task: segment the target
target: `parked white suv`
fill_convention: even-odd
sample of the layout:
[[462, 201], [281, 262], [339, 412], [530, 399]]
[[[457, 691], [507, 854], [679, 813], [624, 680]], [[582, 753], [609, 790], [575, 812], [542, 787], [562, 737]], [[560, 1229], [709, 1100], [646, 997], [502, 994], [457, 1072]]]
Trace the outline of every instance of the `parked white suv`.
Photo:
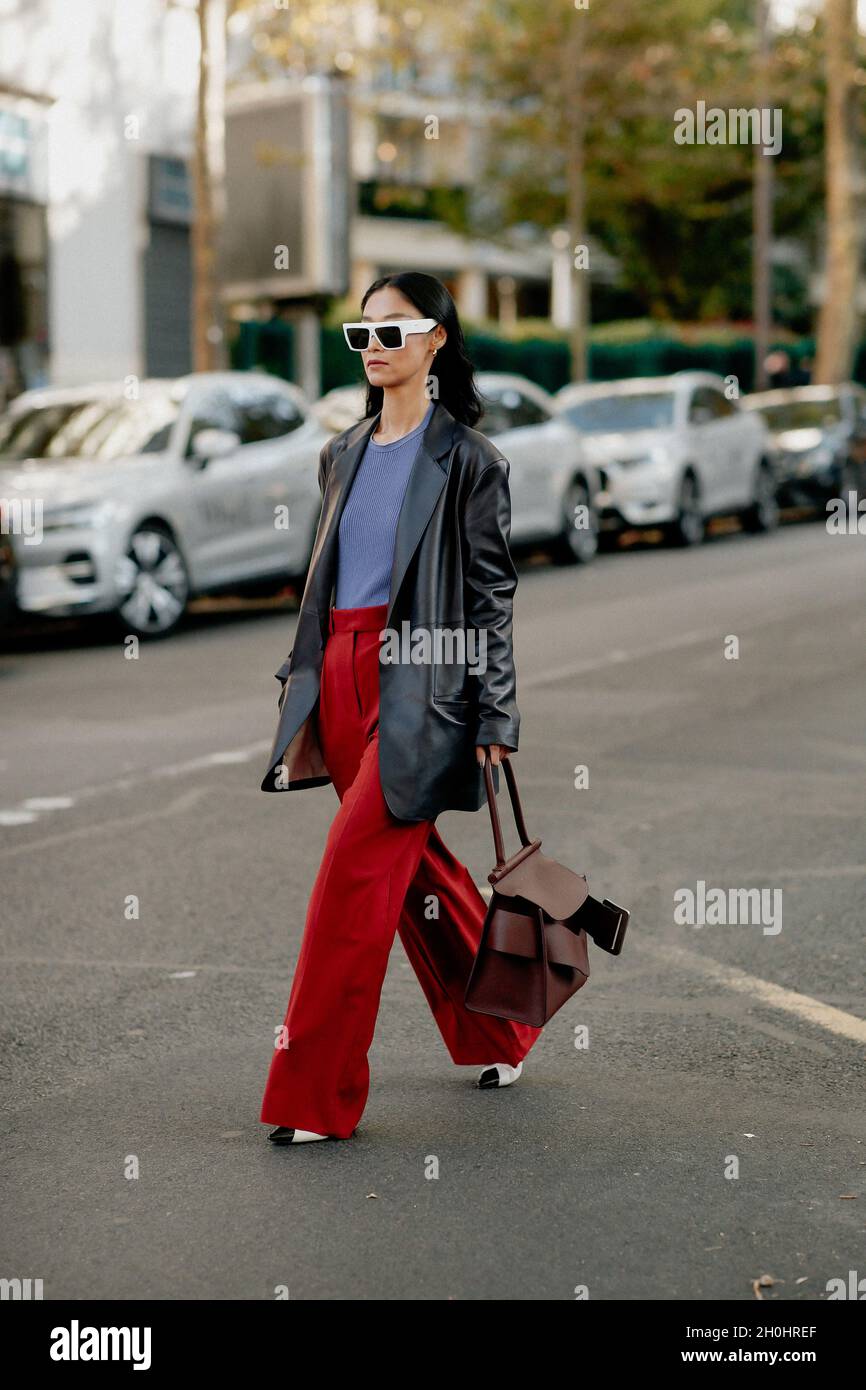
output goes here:
[[641, 378], [563, 387], [555, 397], [561, 413], [582, 433], [585, 450], [604, 475], [599, 501], [601, 530], [609, 535], [627, 528], [663, 528], [671, 541], [685, 546], [702, 542], [709, 516], [738, 513], [747, 530], [768, 531], [778, 524], [777, 486], [768, 432], [760, 418], [726, 395], [724, 379], [712, 373], [687, 371], [660, 378]]
[[306, 572], [321, 504], [317, 478], [319, 452], [327, 437], [298, 388], [261, 372], [200, 373], [174, 380], [145, 380], [133, 400], [115, 386], [31, 391], [19, 396], [0, 420], [0, 530], [10, 534], [15, 553], [17, 605], [23, 612], [53, 616], [116, 611], [125, 632], [146, 636], [164, 636], [177, 625], [192, 594], [253, 587], [275, 589]]

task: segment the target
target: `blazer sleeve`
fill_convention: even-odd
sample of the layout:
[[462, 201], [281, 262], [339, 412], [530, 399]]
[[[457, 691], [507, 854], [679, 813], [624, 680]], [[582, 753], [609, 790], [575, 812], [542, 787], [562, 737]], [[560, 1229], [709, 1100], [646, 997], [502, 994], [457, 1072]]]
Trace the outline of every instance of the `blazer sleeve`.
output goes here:
[[[318, 485], [323, 500], [325, 486], [330, 465], [330, 440], [328, 440], [322, 448], [320, 452], [318, 468]], [[286, 659], [275, 674], [275, 678], [281, 682], [281, 690], [278, 699], [278, 709], [281, 704], [283, 694], [290, 669], [292, 651], [291, 649]]]
[[520, 718], [516, 702], [516, 684], [512, 639], [512, 611], [517, 575], [509, 550], [511, 510], [508, 480], [509, 464], [503, 457], [486, 465], [473, 485], [465, 503], [463, 516], [466, 551], [464, 586], [467, 625], [475, 628], [485, 645], [486, 670], [479, 675], [478, 726], [474, 743], [484, 746], [497, 743], [513, 751], [517, 751]]

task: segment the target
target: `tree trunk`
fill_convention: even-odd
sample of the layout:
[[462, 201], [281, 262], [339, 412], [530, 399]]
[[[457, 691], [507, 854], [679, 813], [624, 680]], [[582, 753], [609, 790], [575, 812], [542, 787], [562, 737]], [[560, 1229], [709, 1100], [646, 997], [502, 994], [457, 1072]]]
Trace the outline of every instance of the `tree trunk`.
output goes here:
[[[754, 391], [766, 390], [768, 378], [765, 362], [769, 349], [772, 330], [772, 263], [771, 259], [773, 220], [773, 156], [765, 155], [762, 145], [756, 144], [753, 158], [753, 246], [752, 279], [754, 363]], [[770, 105], [768, 66], [770, 49], [769, 32], [769, 0], [756, 0], [756, 24], [758, 36], [757, 91], [757, 105], [759, 109]]]
[[855, 80], [858, 36], [856, 16], [857, 0], [825, 0], [825, 73], [827, 86], [825, 116], [826, 221], [826, 266], [824, 295], [819, 314], [814, 382], [833, 384], [849, 379], [853, 369], [859, 322], [856, 304], [862, 246], [858, 223], [858, 203], [862, 189], [858, 147], [858, 86]]
[[217, 272], [217, 217], [215, 213], [215, 187], [221, 172], [221, 161], [215, 144], [223, 138], [221, 113], [224, 76], [222, 35], [218, 26], [225, 24], [225, 0], [199, 0], [200, 67], [197, 100], [194, 158], [193, 162], [194, 216], [192, 231], [193, 319], [192, 329], [193, 369], [197, 372], [215, 370], [222, 364], [222, 338]]
[[576, 7], [570, 12], [567, 39], [563, 46], [566, 124], [567, 194], [566, 219], [570, 235], [571, 293], [571, 325], [569, 334], [571, 358], [571, 381], [584, 382], [588, 375], [588, 333], [590, 286], [590, 267], [576, 268], [575, 258], [586, 243], [585, 180], [585, 128], [583, 80], [585, 12]]

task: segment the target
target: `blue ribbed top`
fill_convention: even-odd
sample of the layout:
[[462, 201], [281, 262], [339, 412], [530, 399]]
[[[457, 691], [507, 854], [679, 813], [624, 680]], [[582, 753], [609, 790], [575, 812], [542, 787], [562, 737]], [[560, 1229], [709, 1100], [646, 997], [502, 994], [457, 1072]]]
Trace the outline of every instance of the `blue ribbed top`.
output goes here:
[[431, 400], [423, 419], [415, 429], [397, 440], [382, 444], [369, 439], [342, 512], [338, 535], [337, 579], [335, 604], [336, 608], [355, 608], [388, 603], [398, 518], [414, 461], [434, 406]]

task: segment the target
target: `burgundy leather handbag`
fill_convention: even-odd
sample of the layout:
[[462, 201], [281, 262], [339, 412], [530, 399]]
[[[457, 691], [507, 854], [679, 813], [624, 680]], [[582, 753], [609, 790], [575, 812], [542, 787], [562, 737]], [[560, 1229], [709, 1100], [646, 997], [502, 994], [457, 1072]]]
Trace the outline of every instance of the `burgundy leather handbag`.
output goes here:
[[621, 952], [630, 912], [606, 899], [601, 902], [590, 896], [585, 875], [579, 875], [541, 853], [541, 840], [529, 840], [510, 759], [504, 758], [502, 764], [522, 848], [506, 860], [489, 755], [483, 765], [497, 864], [488, 876], [493, 889], [477, 954], [465, 989], [464, 1003], [471, 1010], [541, 1028], [585, 982], [590, 974], [587, 937], [614, 956]]

